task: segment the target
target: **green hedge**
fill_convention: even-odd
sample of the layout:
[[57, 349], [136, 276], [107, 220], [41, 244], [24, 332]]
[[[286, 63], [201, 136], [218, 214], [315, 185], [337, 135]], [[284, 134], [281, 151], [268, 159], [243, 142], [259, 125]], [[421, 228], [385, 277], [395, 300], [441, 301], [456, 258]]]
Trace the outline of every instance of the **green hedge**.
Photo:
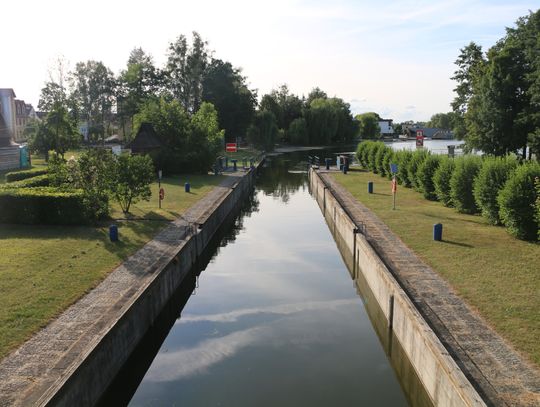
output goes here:
[[378, 158], [379, 152], [379, 151], [385, 147], [384, 143], [380, 142], [375, 142], [370, 146], [368, 156], [368, 166], [369, 170], [375, 173], [378, 173], [377, 156]]
[[88, 219], [83, 198], [83, 194], [81, 190], [75, 190], [67, 192], [55, 188], [47, 187], [31, 188], [10, 189], [0, 190], [0, 223], [35, 224], [52, 224], [75, 225], [88, 223]]
[[5, 178], [8, 183], [12, 182], [21, 181], [30, 178], [43, 175], [48, 173], [48, 168], [35, 168], [30, 170], [18, 171], [10, 172], [6, 174]]
[[431, 200], [437, 200], [437, 196], [435, 191], [434, 176], [435, 173], [438, 168], [442, 158], [438, 155], [429, 154], [427, 157], [418, 168], [416, 177], [419, 188], [423, 194], [424, 198]]
[[455, 163], [453, 159], [446, 157], [442, 157], [439, 166], [435, 172], [433, 177], [433, 181], [437, 198], [443, 205], [449, 207], [453, 206], [453, 204], [450, 192], [450, 180], [452, 176], [453, 172], [455, 168]]
[[482, 165], [482, 161], [481, 157], [475, 156], [464, 156], [455, 159], [455, 167], [450, 182], [450, 191], [452, 202], [457, 211], [461, 213], [472, 214], [478, 213], [479, 211], [474, 197], [473, 190], [474, 181]]
[[363, 168], [367, 169], [368, 168], [367, 155], [371, 145], [373, 144], [373, 142], [368, 141], [359, 143], [357, 148], [356, 155], [357, 160]]
[[540, 178], [540, 164], [537, 162], [528, 162], [516, 168], [514, 172], [509, 177], [503, 188], [499, 193], [497, 200], [500, 208], [499, 214], [500, 218], [510, 234], [520, 239], [530, 240], [534, 240], [538, 239], [538, 233], [540, 225], [535, 215], [535, 204], [538, 198], [537, 191], [534, 184], [536, 178]]
[[27, 178], [20, 181], [16, 181], [7, 183], [0, 187], [2, 189], [10, 189], [27, 188], [42, 187], [46, 187], [50, 185], [49, 175], [47, 174], [39, 175], [31, 178]]
[[511, 173], [517, 167], [517, 162], [514, 158], [486, 157], [483, 161], [482, 167], [479, 172], [474, 182], [474, 195], [476, 203], [482, 214], [492, 225], [501, 224], [499, 213], [499, 206], [497, 201], [497, 197], [500, 191], [503, 187]]
[[406, 165], [407, 175], [411, 187], [418, 191], [421, 191], [421, 187], [420, 187], [418, 178], [417, 177], [417, 172], [418, 168], [423, 162], [429, 154], [427, 150], [415, 150], [412, 154], [411, 158]]
[[399, 184], [407, 187], [411, 187], [411, 183], [408, 177], [407, 166], [412, 157], [412, 152], [408, 150], [401, 150], [395, 153], [395, 157], [397, 162], [398, 168], [397, 179]]
[[393, 149], [391, 148], [387, 148], [383, 158], [383, 166], [385, 169], [386, 175], [388, 179], [392, 179], [393, 175], [391, 172], [390, 164], [395, 162], [395, 153]]

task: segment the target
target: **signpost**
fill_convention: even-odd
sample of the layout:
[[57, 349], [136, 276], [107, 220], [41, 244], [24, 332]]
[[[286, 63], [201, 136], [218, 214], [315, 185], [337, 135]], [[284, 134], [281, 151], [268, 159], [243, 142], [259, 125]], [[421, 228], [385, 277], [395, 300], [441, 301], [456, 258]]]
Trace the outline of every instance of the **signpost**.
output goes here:
[[396, 204], [397, 184], [396, 173], [397, 175], [398, 170], [398, 166], [399, 165], [391, 163], [393, 164], [390, 164], [391, 173], [393, 174], [392, 181], [392, 185], [393, 205], [393, 210], [395, 210]]
[[[159, 197], [159, 207], [161, 210], [161, 200], [163, 199], [164, 195], [164, 191], [161, 187], [162, 171], [163, 170], [159, 170], [158, 173], [158, 179]], [[163, 192], [163, 198], [162, 195], [162, 190]]]
[[159, 191], [159, 207], [161, 210], [161, 202], [164, 198], [165, 196], [165, 192], [163, 188], [160, 188]]
[[226, 152], [237, 152], [237, 143], [226, 143]]
[[424, 135], [423, 130], [417, 130], [416, 133], [416, 147], [419, 148], [423, 147], [424, 137]]

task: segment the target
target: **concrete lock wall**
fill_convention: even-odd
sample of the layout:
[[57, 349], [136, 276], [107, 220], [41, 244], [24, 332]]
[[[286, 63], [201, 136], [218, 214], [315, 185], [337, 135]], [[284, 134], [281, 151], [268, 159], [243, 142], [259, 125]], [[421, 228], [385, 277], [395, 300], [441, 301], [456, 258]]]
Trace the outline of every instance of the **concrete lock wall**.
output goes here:
[[257, 169], [251, 169], [216, 205], [203, 224], [198, 227], [197, 232], [189, 237], [173, 257], [160, 259], [150, 270], [141, 270], [141, 272], [154, 274], [154, 278], [134, 295], [134, 300], [128, 303], [121, 315], [96, 342], [89, 352], [80, 355], [78, 363], [73, 364], [71, 370], [67, 370], [61, 383], [57, 383], [44, 392], [36, 404], [42, 406], [53, 406], [94, 405], [110, 384], [144, 335], [152, 326], [154, 321], [177, 289], [220, 226], [235, 209], [240, 206], [253, 187]]
[[386, 319], [389, 327], [399, 342], [433, 403], [438, 406], [485, 406], [484, 402], [420, 314], [410, 299], [390, 272], [362, 233], [362, 225], [356, 225], [322, 180], [317, 171], [310, 169], [310, 188], [333, 233], [342, 239], [341, 250], [347, 250], [353, 258], [352, 273], [361, 273]]

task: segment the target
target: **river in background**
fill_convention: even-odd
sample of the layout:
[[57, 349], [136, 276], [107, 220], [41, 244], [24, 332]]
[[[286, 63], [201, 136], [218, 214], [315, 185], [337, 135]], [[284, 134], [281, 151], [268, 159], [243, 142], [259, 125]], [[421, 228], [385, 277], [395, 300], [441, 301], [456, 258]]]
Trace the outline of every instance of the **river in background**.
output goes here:
[[[162, 406], [408, 406], [407, 397], [399, 384], [408, 381], [401, 372], [399, 381], [393, 369], [395, 355], [389, 359], [364, 307], [367, 296], [358, 293], [318, 207], [309, 193], [305, 171], [307, 152], [270, 157], [257, 182], [256, 189], [243, 211], [218, 240], [201, 266], [190, 275], [165, 314], [132, 357], [103, 400], [102, 405]], [[375, 322], [379, 335], [385, 336], [384, 321]], [[319, 152], [320, 156], [330, 156], [331, 152]]]

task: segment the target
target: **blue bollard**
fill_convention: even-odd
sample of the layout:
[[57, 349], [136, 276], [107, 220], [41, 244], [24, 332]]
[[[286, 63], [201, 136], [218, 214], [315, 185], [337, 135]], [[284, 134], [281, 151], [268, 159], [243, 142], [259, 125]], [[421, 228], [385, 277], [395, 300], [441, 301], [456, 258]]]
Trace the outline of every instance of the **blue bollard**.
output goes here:
[[326, 158], [325, 161], [326, 166], [326, 170], [329, 170], [330, 168], [330, 164], [331, 160], [330, 158]]
[[185, 184], [185, 192], [188, 193], [190, 192], [190, 184], [191, 183], [187, 182]]
[[343, 174], [347, 174], [348, 169], [347, 165], [343, 165], [343, 170], [342, 168]]
[[118, 229], [117, 225], [110, 225], [109, 228], [109, 233], [110, 241], [112, 242], [116, 242], [119, 240], [118, 237]]
[[438, 241], [442, 241], [442, 237], [443, 225], [440, 223], [433, 225], [433, 240]]
[[374, 182], [370, 181], [368, 183], [368, 193], [371, 194], [373, 193], [373, 183]]
[[231, 159], [231, 161], [233, 164], [233, 171], [237, 171], [237, 161], [239, 160], [235, 159]]

